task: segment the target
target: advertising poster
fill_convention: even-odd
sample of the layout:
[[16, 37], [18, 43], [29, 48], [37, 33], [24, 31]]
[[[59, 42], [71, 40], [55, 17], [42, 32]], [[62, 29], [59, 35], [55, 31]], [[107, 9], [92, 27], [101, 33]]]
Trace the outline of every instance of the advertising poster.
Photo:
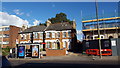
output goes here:
[[39, 46], [37, 45], [32, 45], [32, 57], [39, 57]]
[[19, 52], [18, 56], [20, 57], [24, 57], [25, 53], [25, 46], [19, 46]]
[[116, 40], [112, 40], [111, 42], [112, 46], [116, 46]]

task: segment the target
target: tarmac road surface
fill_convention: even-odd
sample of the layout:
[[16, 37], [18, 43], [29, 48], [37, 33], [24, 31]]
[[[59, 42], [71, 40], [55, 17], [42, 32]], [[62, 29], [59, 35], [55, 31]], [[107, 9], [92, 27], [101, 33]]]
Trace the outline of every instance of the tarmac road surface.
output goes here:
[[[80, 57], [82, 56], [64, 56], [56, 57], [52, 57], [46, 56], [48, 57], [45, 57], [41, 59], [10, 59], [6, 61], [9, 63], [8, 65], [3, 67], [4, 68], [8, 67], [17, 68], [32, 68], [37, 67], [42, 68], [46, 67], [47, 68], [56, 68], [61, 67], [59, 68], [63, 67], [62, 68], [68, 67], [79, 68], [92, 68], [90, 67], [95, 68], [120, 68], [120, 66], [117, 59], [115, 58], [117, 57], [108, 57], [110, 56], [103, 57], [103, 59], [101, 60], [97, 57], [93, 57], [97, 59], [93, 60], [92, 61], [92, 57], [84, 56]], [[4, 65], [4, 62], [3, 63]]]

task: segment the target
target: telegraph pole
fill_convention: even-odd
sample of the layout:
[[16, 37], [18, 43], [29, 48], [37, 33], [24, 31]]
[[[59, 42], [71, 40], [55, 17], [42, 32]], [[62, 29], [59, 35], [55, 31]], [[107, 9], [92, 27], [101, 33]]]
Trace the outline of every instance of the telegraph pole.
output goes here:
[[97, 25], [98, 37], [99, 42], [98, 40], [99, 44], [99, 49], [100, 59], [102, 59], [102, 55], [101, 48], [101, 44], [100, 33], [99, 26], [98, 13], [98, 5], [97, 0], [95, 0], [96, 2], [95, 3], [96, 9], [96, 13]]

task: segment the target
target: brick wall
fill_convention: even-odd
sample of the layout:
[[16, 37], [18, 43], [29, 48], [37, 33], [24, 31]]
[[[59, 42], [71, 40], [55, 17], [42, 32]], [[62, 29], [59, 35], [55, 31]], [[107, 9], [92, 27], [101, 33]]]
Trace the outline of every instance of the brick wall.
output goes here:
[[46, 56], [65, 56], [66, 54], [66, 49], [46, 49]]
[[9, 46], [13, 48], [16, 47], [16, 40], [18, 36], [18, 34], [20, 30], [20, 28], [15, 26], [10, 25], [10, 34], [9, 32], [10, 35]]

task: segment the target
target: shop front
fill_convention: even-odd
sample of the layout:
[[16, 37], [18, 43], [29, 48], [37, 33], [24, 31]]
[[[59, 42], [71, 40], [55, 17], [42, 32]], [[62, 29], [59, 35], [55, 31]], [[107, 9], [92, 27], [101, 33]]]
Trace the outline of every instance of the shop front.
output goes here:
[[41, 44], [18, 44], [17, 47], [17, 58], [40, 58], [40, 56], [41, 54], [40, 55], [41, 49], [43, 49], [43, 45]]

